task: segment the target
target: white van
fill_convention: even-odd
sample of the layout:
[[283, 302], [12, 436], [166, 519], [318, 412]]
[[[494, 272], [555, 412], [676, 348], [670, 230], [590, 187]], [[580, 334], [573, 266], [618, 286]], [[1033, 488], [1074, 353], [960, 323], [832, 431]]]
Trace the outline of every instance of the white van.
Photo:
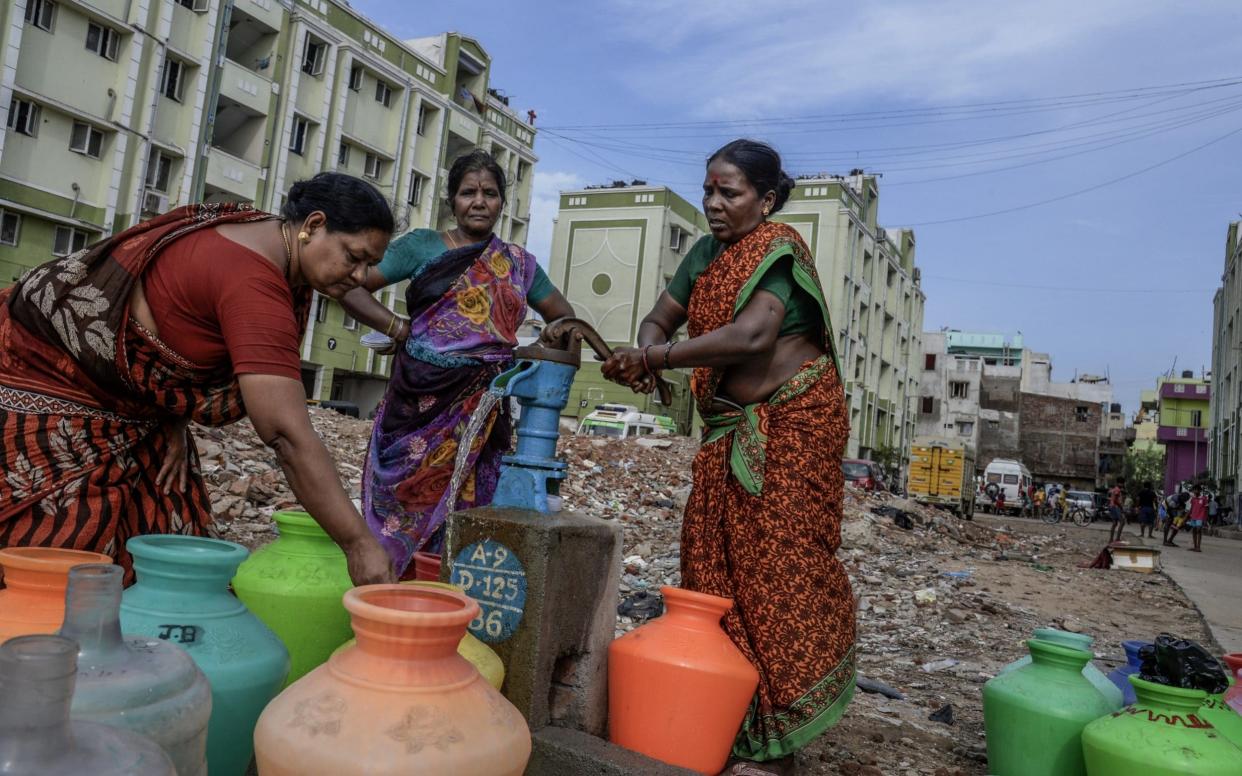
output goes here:
[[1027, 491], [1032, 482], [1031, 474], [1023, 463], [1010, 459], [994, 459], [985, 468], [984, 479], [982, 485], [985, 494], [992, 483], [1002, 489], [1006, 508], [1018, 509], [1022, 503], [1022, 494]]
[[621, 439], [638, 436], [675, 434], [677, 429], [674, 421], [669, 417], [639, 412], [636, 406], [616, 404], [597, 404], [595, 410], [584, 418], [577, 429], [576, 435], [602, 436]]

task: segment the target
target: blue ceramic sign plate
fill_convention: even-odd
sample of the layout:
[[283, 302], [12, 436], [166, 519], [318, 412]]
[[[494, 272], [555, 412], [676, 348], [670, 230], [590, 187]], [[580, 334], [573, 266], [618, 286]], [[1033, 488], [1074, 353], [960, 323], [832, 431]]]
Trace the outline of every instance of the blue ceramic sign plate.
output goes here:
[[468, 545], [459, 552], [452, 565], [451, 583], [460, 587], [480, 605], [481, 613], [469, 625], [470, 633], [485, 643], [494, 644], [506, 641], [517, 631], [523, 616], [527, 593], [527, 581], [525, 571], [517, 556], [505, 545], [491, 539]]

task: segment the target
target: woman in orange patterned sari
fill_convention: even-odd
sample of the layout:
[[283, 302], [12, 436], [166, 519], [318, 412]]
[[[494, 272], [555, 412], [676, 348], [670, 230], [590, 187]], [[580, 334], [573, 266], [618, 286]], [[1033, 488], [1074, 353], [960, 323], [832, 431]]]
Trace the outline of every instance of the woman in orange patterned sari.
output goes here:
[[[603, 367], [606, 377], [648, 392], [663, 368], [694, 367], [693, 390], [706, 433], [693, 465], [693, 489], [684, 515], [681, 546], [682, 586], [733, 599], [735, 606], [723, 621], [727, 633], [760, 673], [760, 684], [734, 745], [735, 763], [727, 773], [746, 775], [794, 773], [794, 753], [839, 720], [854, 691], [854, 599], [844, 567], [834, 556], [840, 542], [843, 477], [840, 462], [848, 436], [847, 416], [826, 303], [811, 254], [795, 229], [766, 219], [784, 203], [795, 184], [781, 169], [780, 156], [766, 144], [738, 139], [710, 157], [704, 183], [704, 208], [712, 233], [697, 242], [639, 330], [638, 348], [620, 348]], [[690, 339], [673, 343], [672, 336], [687, 321]]]

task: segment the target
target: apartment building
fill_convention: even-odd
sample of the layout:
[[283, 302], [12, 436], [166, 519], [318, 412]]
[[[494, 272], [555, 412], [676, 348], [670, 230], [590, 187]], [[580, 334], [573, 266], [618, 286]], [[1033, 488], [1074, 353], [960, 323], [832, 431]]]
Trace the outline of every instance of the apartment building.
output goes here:
[[[618, 182], [609, 186], [562, 192], [550, 251], [549, 276], [572, 304], [577, 315], [592, 325], [611, 346], [632, 345], [636, 340], [640, 321], [664, 290], [691, 246], [707, 231], [706, 217], [669, 188]], [[675, 385], [672, 407], [661, 406], [650, 396], [640, 396], [602, 378], [599, 364], [586, 357], [575, 378], [565, 415], [581, 418], [603, 402], [636, 405], [640, 411], [671, 415], [686, 432], [695, 421], [687, 371], [664, 374]]]
[[846, 456], [868, 458], [885, 449], [898, 451], [897, 464], [904, 473], [918, 418], [919, 382], [923, 373], [922, 325], [925, 301], [915, 260], [916, 236], [910, 229], [887, 229], [879, 224], [879, 178], [856, 171], [849, 175], [800, 179], [783, 209], [773, 217], [796, 228], [812, 250], [828, 301], [842, 366], [851, 430]]
[[980, 405], [983, 364], [979, 358], [968, 354], [950, 354], [948, 347], [949, 337], [957, 332], [931, 331], [922, 333], [922, 373], [919, 378], [918, 414], [916, 424], [916, 437], [922, 439], [937, 439], [967, 446], [973, 455], [979, 450], [980, 431]]
[[[1239, 382], [1242, 378], [1242, 281], [1238, 276], [1239, 265], [1242, 261], [1242, 221], [1235, 221], [1227, 227], [1223, 273], [1220, 286], [1213, 297], [1213, 321], [1212, 376], [1216, 390], [1212, 391], [1210, 406], [1210, 422], [1211, 474], [1220, 486], [1223, 494], [1237, 496], [1242, 478], [1242, 458], [1239, 454], [1239, 416], [1242, 411], [1242, 394], [1239, 390]], [[1242, 499], [1237, 505], [1242, 509]]]
[[[4, 68], [0, 72], [0, 105], [7, 129], [0, 138], [0, 284], [7, 285], [29, 268], [159, 212], [194, 201], [242, 201], [277, 211], [290, 184], [324, 170], [338, 170], [369, 179], [392, 201], [410, 228], [448, 226], [452, 215], [443, 204], [446, 169], [461, 152], [480, 146], [495, 155], [510, 179], [509, 199], [497, 229], [501, 238], [522, 244], [528, 236], [534, 129], [511, 109], [504, 94], [491, 86], [491, 58], [478, 41], [454, 32], [402, 42], [340, 0], [15, 0], [0, 9]], [[312, 398], [353, 400], [367, 411], [381, 395], [389, 360], [359, 345], [360, 328], [334, 301], [318, 297], [303, 346], [304, 380]], [[382, 302], [402, 310], [403, 288], [392, 286], [381, 295]]]
[[1193, 371], [1185, 370], [1177, 377], [1163, 377], [1157, 380], [1158, 416], [1157, 441], [1163, 445], [1166, 453], [1164, 486], [1165, 492], [1170, 492], [1183, 482], [1196, 479], [1211, 468], [1209, 425], [1211, 416], [1212, 386], [1209, 380], [1195, 377]]

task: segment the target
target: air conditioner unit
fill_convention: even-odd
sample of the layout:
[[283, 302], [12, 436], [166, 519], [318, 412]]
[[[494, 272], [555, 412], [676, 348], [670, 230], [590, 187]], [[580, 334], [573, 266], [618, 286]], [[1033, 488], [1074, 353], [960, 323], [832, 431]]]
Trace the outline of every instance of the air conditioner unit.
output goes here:
[[143, 198], [143, 212], [161, 214], [165, 212], [168, 208], [168, 196], [154, 191], [145, 191]]
[[886, 231], [884, 227], [876, 226], [876, 241], [882, 241], [886, 240], [887, 236]]

